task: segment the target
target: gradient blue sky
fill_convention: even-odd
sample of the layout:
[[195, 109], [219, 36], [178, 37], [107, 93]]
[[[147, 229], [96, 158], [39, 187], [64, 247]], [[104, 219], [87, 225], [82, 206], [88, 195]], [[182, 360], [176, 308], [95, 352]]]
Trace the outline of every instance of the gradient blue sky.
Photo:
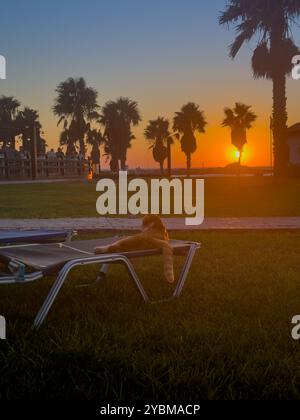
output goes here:
[[[236, 100], [251, 104], [260, 117], [250, 135], [245, 157], [248, 164], [269, 164], [269, 147], [268, 120], [271, 110], [272, 87], [270, 81], [253, 81], [250, 68], [250, 58], [253, 45], [247, 46], [233, 63], [228, 57], [228, 46], [234, 37], [234, 32], [218, 26], [217, 19], [226, 2], [222, 0], [203, 1], [197, 0], [98, 0], [74, 1], [66, 0], [46, 2], [34, 0], [11, 0], [2, 4], [0, 29], [1, 45], [0, 53], [7, 58], [7, 81], [0, 81], [0, 94], [13, 95], [25, 105], [38, 109], [47, 141], [50, 146], [57, 146], [59, 133], [51, 108], [55, 97], [55, 87], [69, 76], [83, 76], [88, 84], [99, 91], [99, 104], [119, 96], [127, 96], [138, 101], [144, 122], [136, 131], [137, 140], [129, 154], [129, 165], [154, 166], [151, 154], [143, 137], [143, 130], [147, 120], [161, 115], [170, 118], [186, 101], [196, 101], [205, 112], [208, 121], [207, 134], [199, 136], [199, 148], [194, 157], [194, 166], [222, 165], [232, 161], [234, 153], [228, 131], [220, 128], [224, 105], [232, 106]], [[299, 106], [300, 82], [290, 81], [288, 85], [290, 124], [300, 120]], [[176, 146], [175, 165], [180, 166], [185, 165], [185, 159]], [[300, 31], [295, 30], [295, 40], [299, 45]]]

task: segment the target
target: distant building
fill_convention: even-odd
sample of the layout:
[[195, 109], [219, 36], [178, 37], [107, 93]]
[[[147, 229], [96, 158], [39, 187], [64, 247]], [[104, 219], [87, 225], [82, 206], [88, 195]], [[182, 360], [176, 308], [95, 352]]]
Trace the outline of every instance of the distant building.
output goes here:
[[298, 123], [288, 128], [288, 137], [289, 157], [289, 161], [291, 165], [299, 165], [300, 167], [300, 123]]

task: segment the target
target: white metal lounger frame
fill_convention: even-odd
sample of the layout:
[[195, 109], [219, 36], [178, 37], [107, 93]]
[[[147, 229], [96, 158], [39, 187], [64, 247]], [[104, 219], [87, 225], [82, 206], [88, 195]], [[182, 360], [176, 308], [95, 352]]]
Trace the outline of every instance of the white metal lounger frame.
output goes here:
[[[78, 266], [97, 264], [105, 265], [118, 263], [122, 264], [126, 267], [130, 277], [134, 283], [145, 302], [150, 302], [150, 300], [142, 285], [133, 265], [127, 256], [120, 254], [104, 254], [86, 258], [78, 258], [65, 263], [59, 272], [55, 281], [33, 322], [32, 329], [38, 330], [44, 321], [54, 302], [61, 288], [65, 282], [71, 270]], [[188, 248], [185, 261], [181, 270], [177, 284], [171, 297], [162, 301], [172, 300], [181, 294], [183, 288], [196, 251], [200, 246], [200, 244], [195, 242], [186, 242], [185, 244]], [[41, 279], [45, 275], [41, 271], [29, 274], [22, 274], [22, 268], [23, 264], [16, 262], [16, 266], [18, 266], [18, 274], [14, 276], [0, 277], [0, 284], [27, 283]]]

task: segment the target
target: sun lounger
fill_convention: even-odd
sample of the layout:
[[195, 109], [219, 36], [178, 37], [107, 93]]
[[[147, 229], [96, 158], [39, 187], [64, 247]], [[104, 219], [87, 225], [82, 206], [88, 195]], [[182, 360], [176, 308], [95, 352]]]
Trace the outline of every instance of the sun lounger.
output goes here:
[[62, 231], [36, 230], [27, 231], [21, 230], [12, 230], [8, 231], [0, 231], [0, 244], [6, 244], [29, 243], [36, 243], [57, 242], [66, 240], [72, 234], [66, 231]]
[[[110, 254], [94, 255], [93, 251], [95, 246], [103, 246], [114, 242], [117, 238], [105, 238], [103, 239], [45, 244], [26, 244], [0, 247], [0, 261], [8, 266], [10, 272], [0, 277], [0, 284], [26, 283], [38, 280], [50, 274], [57, 274], [56, 279], [50, 291], [36, 317], [33, 324], [33, 329], [39, 329], [48, 313], [70, 271], [75, 267], [94, 264], [100, 264], [104, 272], [108, 264], [123, 264], [126, 268], [138, 291], [145, 302], [150, 302], [149, 298], [131, 262], [132, 259], [161, 254], [161, 249], [156, 249], [135, 251], [119, 254]], [[196, 251], [200, 247], [199, 243], [174, 240], [170, 242], [172, 246], [174, 255], [181, 255], [186, 257], [174, 291], [170, 299], [178, 297], [181, 293]]]

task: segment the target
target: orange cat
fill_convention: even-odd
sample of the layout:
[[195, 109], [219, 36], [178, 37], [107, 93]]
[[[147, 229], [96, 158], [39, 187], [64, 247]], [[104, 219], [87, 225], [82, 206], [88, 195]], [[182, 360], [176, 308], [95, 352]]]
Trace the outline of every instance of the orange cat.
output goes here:
[[173, 256], [173, 252], [169, 242], [169, 235], [164, 225], [159, 216], [153, 215], [148, 215], [143, 218], [141, 233], [121, 239], [112, 244], [107, 246], [97, 247], [93, 250], [96, 254], [111, 253], [125, 252], [148, 249], [161, 248], [163, 253], [164, 267], [164, 272], [166, 279], [169, 283], [174, 283]]

